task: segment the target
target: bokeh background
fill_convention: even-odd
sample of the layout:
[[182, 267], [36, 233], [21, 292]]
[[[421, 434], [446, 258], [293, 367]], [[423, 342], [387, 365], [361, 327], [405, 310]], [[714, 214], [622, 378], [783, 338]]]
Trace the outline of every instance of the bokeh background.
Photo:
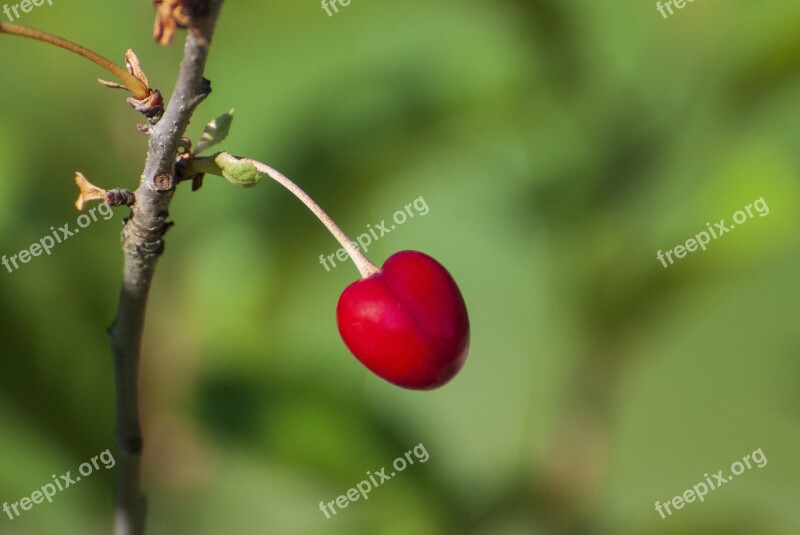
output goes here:
[[[224, 149], [266, 161], [297, 181], [354, 236], [422, 195], [431, 208], [373, 245], [368, 255], [378, 264], [402, 248], [424, 250], [445, 264], [462, 287], [471, 314], [472, 344], [467, 366], [446, 388], [425, 393], [400, 390], [372, 376], [347, 351], [337, 333], [334, 311], [339, 294], [358, 274], [349, 263], [327, 273], [318, 260], [339, 247], [298, 201], [272, 182], [245, 191], [210, 177], [197, 194], [182, 185], [171, 208], [174, 222], [152, 291], [142, 361], [142, 409], [150, 534], [627, 534], [783, 534], [800, 532], [799, 313], [800, 209], [800, 3], [789, 0], [694, 2], [665, 21], [650, 0], [606, 2], [548, 0], [353, 2], [330, 18], [316, 1], [279, 0], [261, 3], [228, 2], [222, 12], [207, 72], [214, 92], [197, 112], [188, 134], [196, 140], [205, 122], [234, 106], [237, 115]], [[0, 502], [14, 502], [113, 445], [113, 375], [105, 331], [115, 315], [121, 265], [119, 234], [127, 209], [118, 209], [113, 220], [100, 222], [14, 273], [0, 272]], [[55, 228], [75, 221], [73, 171], [80, 170], [102, 187], [136, 187], [147, 144], [121, 94], [97, 86], [98, 67], [41, 43], [0, 35], [0, 254], [14, 255]], [[166, 50], [153, 44], [150, 2], [54, 1], [17, 21], [68, 37], [120, 62], [127, 47], [137, 51], [153, 85], [170, 95], [182, 49], [182, 35]], [[113, 470], [102, 470], [13, 521], [0, 515], [0, 533], [13, 535], [109, 533], [113, 515]], [[762, 196], [770, 211], [665, 269], [655, 257]], [[663, 520], [654, 508], [760, 447], [769, 461]], [[421, 442], [431, 457], [413, 466], [329, 520], [318, 509]]]

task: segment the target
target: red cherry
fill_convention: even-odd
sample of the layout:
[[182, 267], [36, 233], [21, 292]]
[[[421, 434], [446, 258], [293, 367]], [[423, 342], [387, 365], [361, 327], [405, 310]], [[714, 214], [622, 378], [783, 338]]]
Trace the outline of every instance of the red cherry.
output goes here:
[[401, 387], [423, 390], [440, 387], [453, 378], [465, 363], [469, 342], [469, 321], [465, 303], [456, 283], [444, 267], [431, 257], [417, 251], [402, 251], [389, 258], [381, 270], [372, 264], [323, 209], [300, 187], [277, 170], [256, 160], [229, 156], [237, 170], [241, 165], [254, 167], [258, 172], [267, 175], [290, 191], [312, 211], [343, 247], [361, 273], [363, 278], [347, 287], [338, 301], [337, 322], [343, 340], [353, 354], [368, 368], [382, 378]]
[[340, 298], [337, 309], [337, 322], [343, 340], [354, 356], [376, 375], [396, 385], [411, 389], [427, 390], [442, 386], [455, 376], [466, 360], [469, 342], [469, 320], [465, 303], [458, 287], [446, 269], [430, 256], [416, 251], [402, 251], [391, 256], [380, 271], [353, 283], [345, 289]]

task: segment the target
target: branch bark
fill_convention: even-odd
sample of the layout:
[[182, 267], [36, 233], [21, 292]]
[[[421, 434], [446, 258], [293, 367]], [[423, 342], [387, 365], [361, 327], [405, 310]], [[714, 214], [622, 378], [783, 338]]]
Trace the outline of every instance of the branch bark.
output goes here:
[[210, 93], [210, 84], [203, 76], [212, 36], [223, 0], [194, 0], [191, 4], [193, 28], [189, 31], [177, 82], [163, 119], [149, 129], [149, 147], [146, 162], [130, 218], [126, 222], [122, 237], [125, 262], [117, 318], [108, 333], [113, 354], [116, 389], [117, 498], [114, 535], [140, 535], [144, 533], [146, 501], [141, 489], [140, 468], [143, 442], [139, 418], [138, 385], [141, 342], [148, 296], [157, 262], [164, 249], [163, 237], [168, 227], [168, 209], [177, 183], [174, 170], [178, 145], [196, 107]]

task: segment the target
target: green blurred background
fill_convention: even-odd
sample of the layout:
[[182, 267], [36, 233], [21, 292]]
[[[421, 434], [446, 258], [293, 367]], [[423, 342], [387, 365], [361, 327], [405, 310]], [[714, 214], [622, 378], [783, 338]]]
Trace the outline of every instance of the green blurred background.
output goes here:
[[[374, 377], [349, 354], [338, 336], [334, 312], [339, 293], [358, 276], [350, 263], [326, 273], [318, 257], [339, 246], [297, 200], [271, 181], [247, 191], [210, 177], [197, 194], [182, 184], [171, 207], [174, 222], [152, 291], [142, 361], [142, 410], [150, 534], [628, 534], [800, 534], [799, 332], [800, 3], [788, 0], [694, 2], [665, 21], [650, 1], [593, 2], [552, 0], [353, 2], [329, 18], [316, 0], [226, 3], [207, 70], [214, 92], [198, 110], [188, 133], [196, 141], [206, 121], [235, 106], [236, 118], [224, 149], [263, 160], [295, 179], [354, 236], [422, 195], [430, 208], [372, 246], [369, 255], [376, 264], [402, 248], [426, 251], [447, 266], [462, 288], [473, 321], [470, 358], [461, 374], [441, 390], [423, 393], [398, 389]], [[105, 330], [114, 317], [121, 272], [119, 234], [126, 209], [117, 209], [113, 220], [100, 222], [14, 273], [0, 270], [0, 500], [14, 502], [113, 445], [113, 377]], [[121, 94], [97, 86], [98, 67], [43, 44], [0, 34], [0, 254], [14, 255], [58, 226], [75, 222], [73, 171], [80, 170], [102, 187], [136, 187], [147, 144]], [[182, 49], [183, 34], [166, 50], [153, 44], [151, 2], [54, 1], [17, 21], [70, 38], [120, 62], [127, 47], [135, 48], [153, 85], [170, 95]], [[0, 534], [109, 533], [113, 514], [113, 470], [102, 470], [13, 521], [0, 515]], [[771, 210], [665, 270], [655, 257], [762, 196]], [[760, 447], [769, 461], [662, 521], [653, 502], [665, 502]], [[431, 455], [329, 520], [318, 509], [421, 442]]]

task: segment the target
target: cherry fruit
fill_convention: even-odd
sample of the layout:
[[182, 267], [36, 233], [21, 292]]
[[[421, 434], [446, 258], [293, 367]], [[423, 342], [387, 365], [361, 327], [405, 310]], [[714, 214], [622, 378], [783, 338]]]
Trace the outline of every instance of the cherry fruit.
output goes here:
[[362, 275], [362, 279], [348, 286], [341, 296], [337, 308], [337, 323], [343, 340], [354, 356], [376, 375], [396, 385], [409, 389], [428, 390], [442, 386], [454, 377], [464, 365], [469, 345], [469, 320], [464, 300], [458, 287], [448, 271], [432, 257], [416, 251], [402, 251], [391, 256], [381, 269], [371, 263], [319, 205], [295, 183], [273, 168], [255, 160], [232, 157], [237, 163], [251, 165], [285, 187], [301, 200], [322, 222], [345, 249]]
[[430, 256], [416, 251], [401, 251], [388, 258], [381, 270], [348, 286], [340, 297], [337, 309], [337, 320], [340, 333], [346, 345], [358, 360], [379, 377], [404, 388], [424, 390], [440, 387], [454, 377], [464, 364], [469, 344], [469, 321], [465, 303], [457, 285], [446, 269]]

